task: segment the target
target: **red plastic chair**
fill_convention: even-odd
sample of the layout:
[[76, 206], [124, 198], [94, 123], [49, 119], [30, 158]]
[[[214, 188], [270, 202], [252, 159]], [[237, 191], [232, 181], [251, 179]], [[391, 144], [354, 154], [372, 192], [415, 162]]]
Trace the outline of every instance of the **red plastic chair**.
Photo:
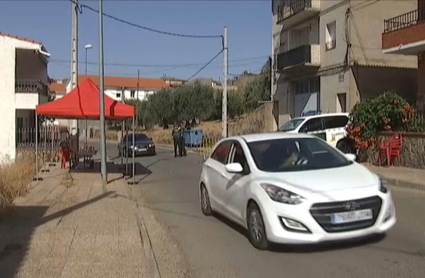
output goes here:
[[391, 139], [389, 145], [389, 154], [390, 162], [393, 157], [396, 157], [399, 167], [401, 164], [401, 150], [403, 143], [402, 134], [400, 133], [396, 133]]
[[395, 156], [397, 159], [400, 166], [401, 162], [401, 150], [400, 152], [402, 145], [402, 134], [400, 133], [396, 133], [387, 141], [382, 141], [380, 144], [379, 148], [378, 165], [381, 166], [381, 156], [385, 156], [387, 163], [388, 168], [391, 164], [392, 158]]
[[71, 152], [70, 148], [66, 147], [62, 147], [61, 150], [61, 169], [66, 169], [66, 163], [70, 161]]

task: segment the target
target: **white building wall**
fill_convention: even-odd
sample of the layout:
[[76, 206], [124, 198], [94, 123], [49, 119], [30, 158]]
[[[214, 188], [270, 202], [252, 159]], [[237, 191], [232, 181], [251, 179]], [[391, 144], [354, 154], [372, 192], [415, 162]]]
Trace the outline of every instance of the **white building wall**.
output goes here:
[[1, 63], [0, 70], [0, 95], [2, 96], [2, 100], [0, 103], [0, 111], [2, 111], [2, 132], [0, 132], [0, 164], [6, 163], [15, 159], [16, 155], [16, 149], [15, 145], [16, 139], [15, 126], [16, 128], [15, 83], [15, 48], [34, 49], [39, 49], [40, 45], [8, 37], [4, 36], [0, 36], [0, 59]]

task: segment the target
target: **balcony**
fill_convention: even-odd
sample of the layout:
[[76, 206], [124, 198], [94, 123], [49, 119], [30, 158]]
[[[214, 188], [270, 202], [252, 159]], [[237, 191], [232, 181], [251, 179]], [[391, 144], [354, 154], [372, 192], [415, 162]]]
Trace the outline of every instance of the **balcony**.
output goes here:
[[382, 35], [382, 45], [383, 53], [392, 54], [415, 55], [425, 51], [425, 9], [412, 11], [384, 21], [384, 32]]
[[15, 105], [16, 109], [28, 109], [32, 110], [35, 109], [36, 105], [46, 103], [48, 100], [48, 86], [44, 84], [39, 80], [31, 79], [18, 79], [15, 83]]
[[277, 24], [283, 23], [286, 28], [301, 22], [317, 15], [320, 13], [320, 0], [284, 0], [282, 4], [277, 7]]
[[42, 95], [47, 95], [48, 91], [48, 86], [44, 84], [39, 80], [27, 79], [20, 79], [15, 81], [15, 92], [24, 93], [38, 93]]
[[304, 45], [293, 49], [286, 52], [281, 53], [277, 55], [277, 70], [280, 72], [284, 72], [289, 74], [298, 72], [302, 72], [310, 69], [315, 70], [320, 66], [320, 45]]

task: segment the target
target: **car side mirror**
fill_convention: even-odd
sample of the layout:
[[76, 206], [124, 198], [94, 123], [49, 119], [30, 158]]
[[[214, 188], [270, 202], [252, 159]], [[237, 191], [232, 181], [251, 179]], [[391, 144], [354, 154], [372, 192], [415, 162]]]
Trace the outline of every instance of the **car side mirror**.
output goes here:
[[355, 154], [347, 153], [345, 155], [347, 159], [349, 159], [351, 161], [355, 161], [357, 157]]
[[149, 140], [153, 140], [153, 138], [151, 137], [149, 137]]
[[244, 169], [243, 168], [241, 164], [239, 163], [230, 163], [225, 166], [226, 171], [230, 173], [242, 173]]

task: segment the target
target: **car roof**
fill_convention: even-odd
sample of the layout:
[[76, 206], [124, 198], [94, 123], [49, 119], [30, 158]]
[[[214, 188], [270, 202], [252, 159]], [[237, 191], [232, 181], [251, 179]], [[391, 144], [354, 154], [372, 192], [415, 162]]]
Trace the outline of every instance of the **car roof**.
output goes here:
[[271, 133], [264, 133], [254, 134], [235, 136], [230, 137], [226, 138], [227, 140], [238, 139], [242, 139], [246, 141], [247, 142], [251, 142], [267, 140], [283, 139], [294, 138], [317, 138], [316, 136], [308, 134], [300, 133], [290, 133], [275, 132]]
[[349, 117], [349, 113], [327, 113], [325, 114], [321, 114], [306, 116], [292, 118], [290, 121], [293, 120], [302, 120], [316, 118], [323, 117], [340, 116], [345, 116]]

